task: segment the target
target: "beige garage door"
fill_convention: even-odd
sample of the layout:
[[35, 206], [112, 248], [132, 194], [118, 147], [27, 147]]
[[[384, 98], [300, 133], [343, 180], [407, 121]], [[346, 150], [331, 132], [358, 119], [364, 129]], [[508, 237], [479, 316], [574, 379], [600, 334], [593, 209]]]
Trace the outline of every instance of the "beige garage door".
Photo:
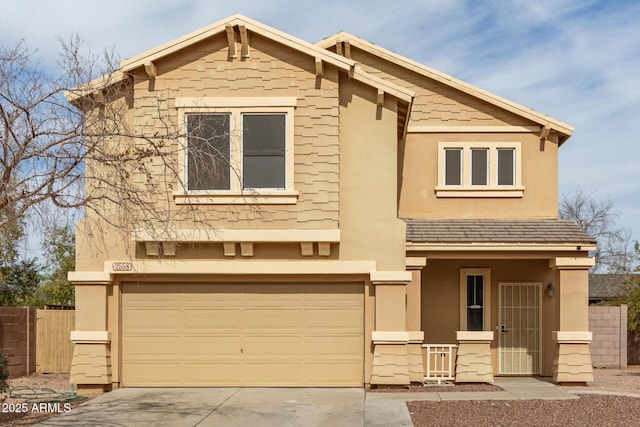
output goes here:
[[355, 283], [325, 284], [237, 284], [124, 284], [122, 299], [123, 342], [122, 347], [122, 382], [124, 386], [362, 386], [363, 379], [363, 285]]

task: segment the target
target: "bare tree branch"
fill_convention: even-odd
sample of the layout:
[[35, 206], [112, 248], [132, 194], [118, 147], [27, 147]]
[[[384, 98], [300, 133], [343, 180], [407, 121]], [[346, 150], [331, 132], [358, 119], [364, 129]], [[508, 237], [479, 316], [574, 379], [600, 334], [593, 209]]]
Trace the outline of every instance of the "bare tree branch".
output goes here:
[[629, 271], [633, 263], [633, 253], [630, 233], [618, 224], [619, 215], [614, 209], [614, 203], [610, 200], [597, 200], [590, 194], [580, 189], [574, 192], [564, 195], [560, 201], [559, 212], [560, 218], [573, 220], [578, 226], [597, 240], [597, 248], [593, 255], [596, 261], [596, 265], [592, 268], [592, 272], [622, 273]]

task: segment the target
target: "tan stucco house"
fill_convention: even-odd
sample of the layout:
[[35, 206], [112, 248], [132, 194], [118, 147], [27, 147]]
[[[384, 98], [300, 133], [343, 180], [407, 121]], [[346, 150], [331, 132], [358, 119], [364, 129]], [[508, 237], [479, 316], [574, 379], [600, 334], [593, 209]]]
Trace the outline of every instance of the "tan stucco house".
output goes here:
[[[313, 45], [238, 14], [124, 61], [110, 85], [121, 85], [121, 104], [132, 130], [153, 133], [160, 115], [185, 132], [171, 143], [178, 153], [170, 170], [176, 170], [176, 184], [164, 187], [159, 203], [176, 211], [187, 208], [192, 215], [178, 216], [155, 230], [151, 220], [128, 234], [89, 211], [77, 229], [77, 270], [69, 275], [76, 288], [76, 323], [71, 379], [82, 390], [145, 386], [357, 386], [416, 382], [447, 375], [460, 382], [490, 382], [499, 375], [550, 375], [558, 382], [592, 381], [588, 325], [588, 272], [595, 241], [570, 222], [557, 219], [559, 149], [573, 133], [569, 125], [458, 80], [347, 33], [339, 33]], [[72, 102], [97, 95], [86, 89], [70, 97]], [[88, 220], [104, 224], [99, 234], [84, 227]], [[88, 162], [87, 174], [97, 173], [101, 166]], [[117, 145], [146, 142], [115, 138]], [[215, 156], [215, 173], [203, 163]]]

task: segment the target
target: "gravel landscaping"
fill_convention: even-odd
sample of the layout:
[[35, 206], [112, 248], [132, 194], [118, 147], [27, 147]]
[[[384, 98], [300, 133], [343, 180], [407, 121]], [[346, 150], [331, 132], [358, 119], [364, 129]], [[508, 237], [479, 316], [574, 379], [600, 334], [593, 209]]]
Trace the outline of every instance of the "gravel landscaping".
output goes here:
[[[432, 426], [567, 426], [623, 426], [640, 425], [640, 371], [640, 367], [631, 367], [627, 370], [611, 369], [594, 369], [595, 382], [586, 386], [564, 386], [563, 389], [579, 394], [580, 399], [555, 401], [541, 400], [470, 401], [442, 401], [438, 402], [414, 401], [407, 403], [415, 427]], [[632, 394], [638, 397], [621, 396], [621, 394]]]
[[580, 399], [551, 401], [543, 400], [468, 401], [412, 402], [407, 403], [415, 427], [438, 426], [599, 426], [624, 426], [639, 425], [640, 398], [603, 395], [581, 395]]

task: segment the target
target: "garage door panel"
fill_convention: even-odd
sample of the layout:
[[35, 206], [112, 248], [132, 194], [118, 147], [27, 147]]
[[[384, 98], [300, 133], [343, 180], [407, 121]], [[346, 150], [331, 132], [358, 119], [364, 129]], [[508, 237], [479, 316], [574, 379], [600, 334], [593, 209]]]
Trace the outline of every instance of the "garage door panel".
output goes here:
[[183, 339], [184, 347], [183, 352], [185, 356], [238, 356], [242, 345], [240, 337], [236, 336], [210, 336], [206, 337], [200, 336], [187, 336]]
[[333, 335], [331, 336], [306, 336], [303, 345], [305, 355], [310, 357], [319, 356], [325, 357], [339, 354], [339, 357], [350, 356], [357, 360], [361, 357], [363, 345], [363, 340], [359, 337], [353, 337], [349, 336], [343, 337]]
[[304, 367], [304, 382], [309, 385], [340, 387], [349, 387], [355, 384], [362, 384], [363, 373], [361, 363], [354, 362], [352, 363], [307, 363]]
[[242, 384], [238, 375], [241, 370], [241, 363], [230, 361], [217, 361], [214, 363], [208, 362], [204, 363], [190, 362], [185, 363], [184, 368], [184, 374], [183, 383], [189, 385], [196, 385], [205, 386], [213, 384], [228, 386], [237, 386]]
[[128, 356], [133, 358], [142, 356], [145, 357], [150, 354], [158, 356], [164, 356], [179, 357], [181, 353], [181, 340], [180, 336], [158, 336], [136, 335], [127, 335], [123, 340], [123, 345], [126, 346]]
[[241, 327], [241, 311], [239, 308], [235, 309], [227, 309], [215, 307], [208, 308], [184, 309], [184, 324], [183, 326], [185, 330], [198, 329], [212, 329], [217, 330], [221, 329], [230, 330], [239, 330]]
[[357, 308], [349, 309], [337, 309], [327, 308], [323, 309], [315, 308], [305, 310], [305, 328], [310, 330], [319, 329], [324, 330], [328, 329], [337, 330], [350, 330], [361, 331], [359, 326], [362, 315], [362, 310]]
[[301, 314], [299, 309], [281, 309], [273, 308], [271, 309], [247, 309], [243, 310], [244, 316], [243, 327], [247, 330], [264, 330], [287, 329], [300, 329], [302, 324]]
[[190, 284], [134, 285], [124, 284], [122, 299], [123, 320], [122, 371], [122, 385], [129, 386], [361, 386], [363, 382], [363, 302], [363, 284], [242, 283], [222, 284], [194, 283]]
[[177, 330], [181, 329], [181, 314], [179, 309], [173, 308], [157, 309], [149, 308], [145, 309], [137, 308], [124, 311], [123, 321], [131, 325], [135, 325], [135, 330], [143, 331], [144, 330], [153, 331], [158, 329], [169, 330]]
[[138, 363], [132, 362], [128, 363], [123, 366], [123, 378], [127, 379], [127, 386], [176, 386], [181, 384], [182, 376], [181, 367], [177, 367], [173, 361], [167, 363], [163, 363], [151, 361], [152, 362]]
[[294, 384], [300, 384], [302, 381], [302, 369], [300, 363], [295, 362], [289, 363], [283, 363], [275, 360], [273, 363], [243, 363], [243, 383], [258, 386], [284, 386]]
[[302, 341], [302, 337], [280, 336], [254, 336], [248, 335], [243, 337], [243, 354], [246, 359], [258, 355], [261, 357], [278, 356], [291, 356], [299, 359], [301, 353]]

